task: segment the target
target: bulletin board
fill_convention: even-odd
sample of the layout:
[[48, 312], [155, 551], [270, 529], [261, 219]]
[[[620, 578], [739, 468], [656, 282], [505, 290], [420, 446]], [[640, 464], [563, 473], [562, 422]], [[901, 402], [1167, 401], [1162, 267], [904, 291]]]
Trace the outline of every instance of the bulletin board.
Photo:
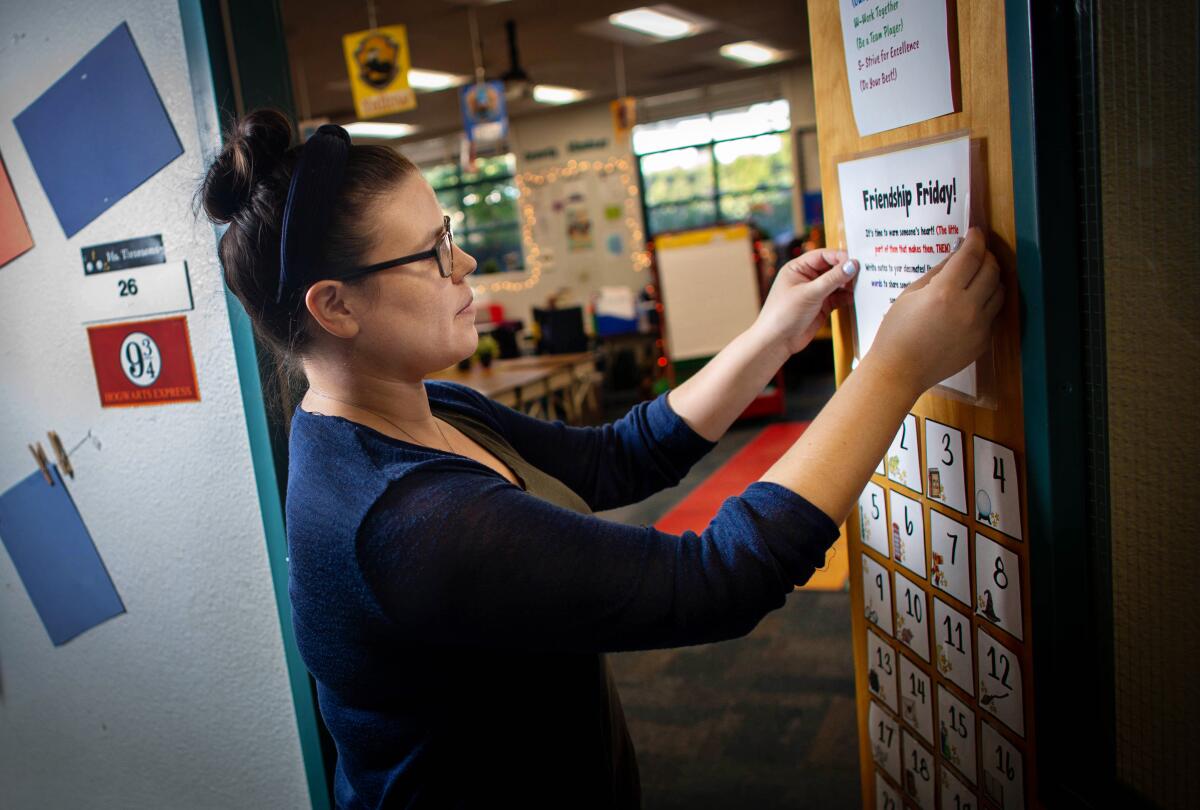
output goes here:
[[[964, 132], [978, 149], [973, 166], [983, 180], [976, 186], [987, 217], [989, 247], [999, 260], [1008, 294], [992, 346], [993, 393], [986, 407], [937, 389], [922, 396], [906, 419], [843, 529], [850, 547], [852, 619], [863, 804], [866, 808], [1039, 808], [1030, 603], [1030, 567], [1011, 150], [1003, 2], [948, 3], [948, 32], [956, 111], [860, 138], [852, 105], [839, 6], [837, 0], [809, 0], [809, 13], [823, 199], [829, 244], [845, 244], [845, 215], [839, 185], [839, 163]], [[833, 321], [837, 382], [850, 375], [854, 358], [854, 316], [837, 312]], [[912, 0], [901, 0], [889, 8], [891, 26], [904, 17]]]

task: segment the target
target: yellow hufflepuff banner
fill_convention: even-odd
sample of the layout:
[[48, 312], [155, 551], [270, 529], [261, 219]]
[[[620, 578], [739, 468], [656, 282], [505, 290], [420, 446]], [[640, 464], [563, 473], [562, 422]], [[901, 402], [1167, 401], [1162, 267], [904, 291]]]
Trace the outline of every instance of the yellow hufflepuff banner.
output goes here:
[[356, 113], [360, 119], [373, 118], [416, 108], [416, 96], [408, 81], [410, 59], [405, 25], [393, 25], [348, 34], [343, 37], [343, 47], [350, 79]]

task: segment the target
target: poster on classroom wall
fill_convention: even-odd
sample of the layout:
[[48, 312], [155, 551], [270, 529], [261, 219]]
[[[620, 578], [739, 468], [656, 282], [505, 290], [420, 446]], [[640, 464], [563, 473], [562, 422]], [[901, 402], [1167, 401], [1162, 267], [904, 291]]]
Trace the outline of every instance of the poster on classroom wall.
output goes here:
[[343, 37], [343, 47], [356, 113], [360, 119], [379, 117], [413, 109], [417, 106], [416, 96], [408, 81], [410, 61], [405, 25], [392, 25], [348, 34]]

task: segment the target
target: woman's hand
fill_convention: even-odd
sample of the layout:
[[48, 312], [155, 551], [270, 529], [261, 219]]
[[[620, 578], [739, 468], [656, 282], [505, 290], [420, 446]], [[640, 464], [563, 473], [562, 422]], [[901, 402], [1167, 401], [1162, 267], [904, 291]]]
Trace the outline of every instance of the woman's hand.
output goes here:
[[848, 262], [845, 251], [817, 249], [791, 260], [781, 268], [753, 328], [762, 333], [772, 345], [785, 344], [791, 356], [807, 346], [814, 336], [828, 321], [833, 310], [851, 303], [854, 274], [857, 270], [857, 262]]
[[954, 254], [908, 287], [896, 300], [885, 317], [866, 358], [906, 385], [916, 385], [916, 396], [959, 371], [980, 356], [990, 344], [993, 322], [1004, 304], [1005, 292], [996, 258], [986, 247], [983, 231], [971, 227], [962, 245]]

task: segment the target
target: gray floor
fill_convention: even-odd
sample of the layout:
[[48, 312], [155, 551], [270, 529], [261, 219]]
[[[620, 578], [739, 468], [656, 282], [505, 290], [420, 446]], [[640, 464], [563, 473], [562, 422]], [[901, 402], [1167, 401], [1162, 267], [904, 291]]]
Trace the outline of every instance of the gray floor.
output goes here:
[[[726, 808], [852, 808], [860, 806], [849, 603], [847, 593], [796, 592], [783, 608], [767, 616], [751, 634], [739, 640], [697, 647], [609, 655], [638, 755], [646, 810]], [[771, 419], [734, 427], [679, 486], [636, 505], [603, 513], [607, 518], [634, 524], [652, 524], [756, 435]], [[805, 377], [788, 390], [786, 420], [811, 419], [833, 391], [832, 375], [820, 373]], [[611, 416], [618, 416], [623, 404], [611, 401]]]

